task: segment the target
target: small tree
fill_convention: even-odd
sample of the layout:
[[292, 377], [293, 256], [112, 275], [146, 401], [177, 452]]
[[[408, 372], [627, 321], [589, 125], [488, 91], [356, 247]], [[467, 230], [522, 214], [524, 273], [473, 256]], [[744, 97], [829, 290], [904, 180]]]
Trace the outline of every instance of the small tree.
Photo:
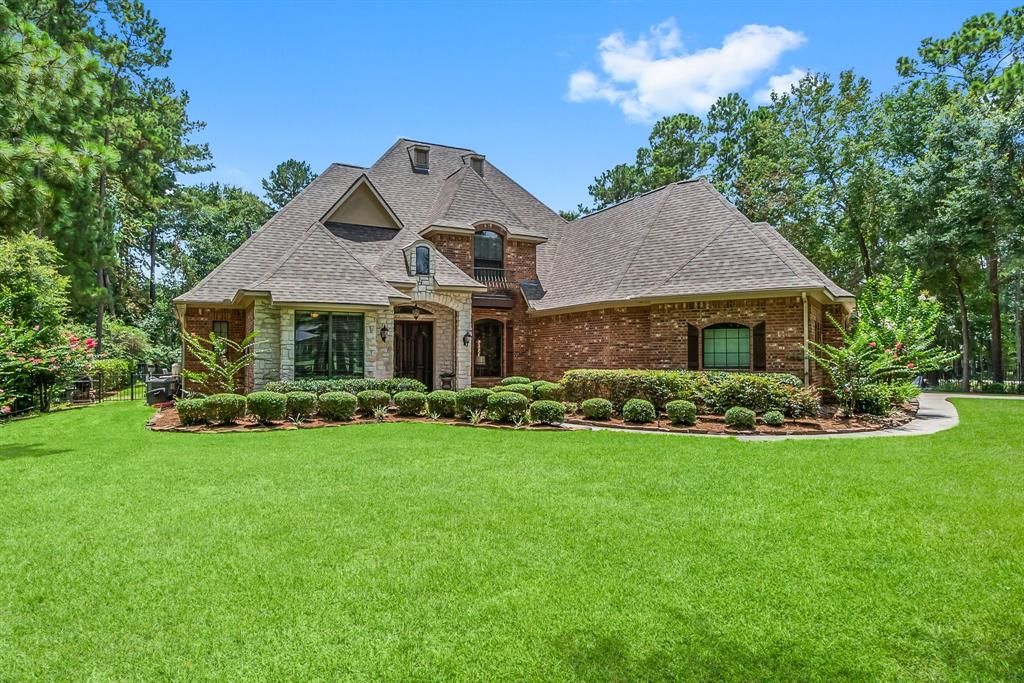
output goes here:
[[237, 342], [211, 332], [207, 338], [182, 330], [182, 336], [186, 345], [195, 357], [203, 370], [183, 370], [182, 375], [186, 380], [199, 386], [202, 394], [235, 393], [239, 386], [238, 376], [253, 359], [255, 351], [257, 332], [252, 332]]

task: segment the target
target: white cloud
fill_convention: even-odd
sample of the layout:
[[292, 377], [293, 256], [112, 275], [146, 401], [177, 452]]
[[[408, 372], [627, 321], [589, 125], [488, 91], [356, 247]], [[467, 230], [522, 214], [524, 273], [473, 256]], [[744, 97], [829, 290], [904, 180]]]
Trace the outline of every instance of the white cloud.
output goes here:
[[755, 92], [752, 99], [757, 103], [763, 104], [771, 101], [771, 95], [773, 92], [781, 95], [789, 92], [792, 86], [805, 76], [807, 72], [798, 68], [792, 68], [789, 72], [773, 76], [769, 78], [766, 87]]
[[600, 77], [590, 70], [579, 70], [570, 77], [566, 99], [576, 102], [601, 100], [617, 105], [631, 119], [648, 120], [656, 116], [683, 111], [703, 113], [721, 96], [747, 87], [765, 71], [772, 68], [784, 52], [797, 48], [806, 41], [804, 35], [779, 26], [747, 25], [725, 37], [721, 47], [685, 52], [676, 20], [670, 19], [654, 27], [645, 35], [632, 42], [619, 31], [600, 40], [599, 53], [604, 76]]

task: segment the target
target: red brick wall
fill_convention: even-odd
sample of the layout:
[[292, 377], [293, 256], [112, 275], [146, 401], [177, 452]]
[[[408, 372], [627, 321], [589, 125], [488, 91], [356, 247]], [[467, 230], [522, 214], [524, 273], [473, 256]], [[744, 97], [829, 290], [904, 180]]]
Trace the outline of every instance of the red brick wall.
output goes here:
[[[186, 310], [183, 323], [186, 331], [205, 338], [213, 331], [213, 321], [228, 321], [228, 338], [236, 342], [241, 342], [247, 333], [252, 331], [252, 306], [247, 309], [234, 308], [196, 307], [189, 306]], [[196, 358], [187, 345], [183, 345], [184, 370], [203, 371]], [[251, 364], [249, 368], [238, 378], [247, 392], [252, 386], [252, 372]], [[202, 388], [186, 385], [186, 389], [198, 390]]]
[[[767, 370], [803, 376], [803, 307], [799, 296], [773, 298], [660, 304], [647, 307], [613, 308], [553, 315], [527, 316], [518, 329], [517, 341], [525, 355], [516, 372], [537, 379], [558, 379], [565, 370], [576, 368], [627, 368], [682, 369], [687, 367], [687, 324], [701, 328], [725, 321], [751, 326], [765, 322]], [[815, 316], [821, 321], [822, 307], [812, 301], [810, 311], [812, 340]], [[812, 362], [812, 381], [821, 381], [821, 375]]]
[[536, 244], [509, 239], [505, 244], [505, 267], [514, 281], [530, 280], [536, 278]]
[[[508, 238], [504, 230], [498, 226], [484, 223], [477, 226], [481, 230], [485, 229], [492, 230], [502, 235], [504, 239], [504, 267], [515, 281], [534, 279], [536, 275], [536, 244]], [[473, 277], [473, 240], [471, 236], [436, 234], [429, 238], [441, 253], [467, 274]]]
[[468, 236], [459, 235], [435, 234], [429, 238], [440, 252], [462, 270], [472, 277], [473, 273], [472, 238]]

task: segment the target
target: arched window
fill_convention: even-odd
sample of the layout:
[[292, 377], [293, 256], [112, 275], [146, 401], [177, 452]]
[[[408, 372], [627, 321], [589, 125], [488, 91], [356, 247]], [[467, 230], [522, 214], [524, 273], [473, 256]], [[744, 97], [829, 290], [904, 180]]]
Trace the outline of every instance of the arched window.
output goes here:
[[734, 323], [722, 323], [703, 328], [703, 368], [708, 369], [741, 369], [745, 370], [750, 368], [750, 327]]
[[503, 238], [498, 233], [491, 230], [481, 230], [474, 235], [474, 269], [476, 278], [485, 280], [490, 279], [500, 279], [501, 271], [504, 267], [503, 250]]
[[424, 245], [416, 246], [415, 255], [415, 273], [418, 275], [425, 275], [430, 273], [430, 248]]
[[477, 321], [474, 327], [474, 377], [489, 378], [502, 376], [503, 325], [500, 321], [488, 319]]

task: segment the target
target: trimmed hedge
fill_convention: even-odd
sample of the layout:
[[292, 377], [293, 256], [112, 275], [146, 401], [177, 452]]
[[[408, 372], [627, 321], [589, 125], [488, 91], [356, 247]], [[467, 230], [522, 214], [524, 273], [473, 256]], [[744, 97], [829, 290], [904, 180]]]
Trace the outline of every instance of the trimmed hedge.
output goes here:
[[499, 386], [503, 386], [517, 384], [529, 384], [532, 382], [529, 378], [521, 376], [509, 376], [504, 378], [499, 382]]
[[427, 397], [425, 393], [414, 391], [404, 391], [395, 394], [394, 401], [398, 410], [398, 414], [404, 416], [418, 416], [424, 413], [427, 401]]
[[246, 405], [246, 397], [236, 394], [222, 393], [209, 396], [204, 401], [204, 413], [206, 420], [212, 424], [226, 424], [231, 423], [245, 415]]
[[487, 397], [487, 411], [489, 419], [502, 422], [511, 420], [526, 413], [529, 407], [529, 402], [526, 396], [516, 392], [496, 392]]
[[305, 379], [269, 382], [264, 389], [284, 393], [290, 393], [294, 391], [306, 391], [319, 395], [330, 392], [345, 392], [356, 395], [360, 392], [370, 390], [386, 391], [390, 396], [403, 391], [413, 391], [426, 392], [427, 388], [423, 383], [415, 379], [405, 378], [378, 379], [372, 378], [354, 378], [352, 379]]
[[777, 427], [783, 426], [784, 422], [784, 415], [778, 411], [773, 410], [767, 412], [763, 415], [763, 419], [766, 425]]
[[339, 421], [351, 420], [355, 414], [358, 406], [358, 401], [355, 395], [347, 392], [327, 392], [319, 396], [318, 405], [318, 412], [320, 416], [328, 420]]
[[363, 390], [356, 395], [359, 411], [366, 415], [372, 415], [376, 408], [386, 408], [390, 403], [391, 397], [387, 392], [380, 390]]
[[608, 420], [611, 416], [614, 409], [612, 403], [606, 399], [600, 398], [591, 398], [583, 401], [581, 405], [581, 409], [585, 418], [592, 420]]
[[530, 417], [533, 422], [556, 425], [564, 422], [565, 416], [565, 410], [563, 405], [559, 402], [551, 400], [538, 400], [530, 404], [529, 411]]
[[289, 418], [297, 420], [302, 420], [307, 418], [316, 412], [317, 398], [316, 393], [300, 391], [286, 393], [287, 413]]
[[436, 390], [427, 395], [427, 404], [429, 412], [438, 414], [439, 416], [450, 418], [456, 416], [457, 400], [457, 396], [456, 392], [448, 390]]
[[99, 359], [92, 361], [92, 377], [101, 378], [103, 391], [115, 390], [127, 387], [131, 379], [131, 374], [135, 364], [130, 360], [118, 358], [110, 358], [108, 359]]
[[666, 370], [570, 370], [563, 375], [564, 399], [578, 401], [593, 397], [606, 398], [619, 411], [630, 398], [640, 398], [650, 401], [657, 408], [662, 408], [670, 401], [678, 399], [691, 401], [701, 410], [716, 414], [723, 414], [727, 408], [738, 405], [760, 412], [775, 409], [794, 417], [815, 414], [821, 405], [815, 389], [803, 388], [799, 378], [787, 373], [749, 373], [674, 371]]
[[288, 399], [286, 395], [275, 392], [265, 391], [252, 392], [246, 396], [246, 408], [248, 413], [254, 417], [262, 424], [268, 424], [275, 421], [283, 420], [286, 416]]
[[499, 385], [493, 388], [494, 393], [507, 392], [513, 392], [521, 394], [531, 401], [534, 397], [534, 391], [532, 386], [528, 384], [510, 384], [506, 385]]
[[697, 410], [696, 406], [693, 402], [681, 399], [667, 402], [665, 408], [666, 412], [671, 422], [675, 424], [694, 425], [696, 422]]
[[725, 413], [725, 424], [736, 429], [753, 430], [756, 424], [756, 416], [753, 410], [739, 406], [735, 406], [728, 409]]
[[626, 401], [622, 409], [622, 416], [624, 421], [632, 423], [648, 423], [652, 422], [656, 419], [657, 415], [655, 407], [651, 402], [644, 399], [635, 398]]
[[179, 417], [182, 425], [189, 426], [202, 424], [206, 421], [205, 406], [205, 399], [199, 398], [192, 398], [190, 399], [181, 399], [176, 401], [175, 406], [178, 411]]
[[466, 388], [457, 392], [456, 397], [456, 411], [459, 416], [466, 417], [472, 411], [486, 410], [489, 397], [495, 392], [484, 388]]
[[549, 382], [542, 382], [532, 384], [535, 396], [540, 400], [562, 401], [564, 397], [564, 389], [561, 384]]

